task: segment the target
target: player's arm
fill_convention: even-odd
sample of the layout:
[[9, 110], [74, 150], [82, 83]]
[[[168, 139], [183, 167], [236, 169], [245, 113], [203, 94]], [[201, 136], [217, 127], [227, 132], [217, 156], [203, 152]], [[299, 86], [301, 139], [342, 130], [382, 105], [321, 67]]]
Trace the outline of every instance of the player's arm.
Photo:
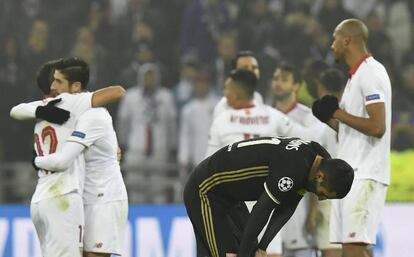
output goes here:
[[17, 120], [23, 120], [34, 119], [36, 118], [45, 120], [51, 122], [51, 123], [62, 124], [67, 121], [70, 117], [70, 112], [55, 106], [55, 104], [61, 102], [62, 98], [56, 98], [56, 99], [49, 101], [45, 106], [43, 101], [36, 101], [28, 103], [22, 103], [18, 105], [13, 107], [10, 112], [11, 117]]
[[268, 196], [265, 191], [260, 197], [254, 207], [250, 215], [244, 231], [240, 246], [238, 257], [250, 257], [252, 253], [257, 250], [256, 239], [266, 224], [270, 215], [272, 211], [275, 207], [275, 202]]
[[34, 161], [35, 165], [40, 168], [45, 170], [54, 171], [63, 171], [70, 167], [73, 162], [80, 153], [84, 150], [85, 146], [81, 144], [74, 142], [66, 142], [62, 149], [55, 153], [45, 156], [37, 156]]
[[14, 118], [12, 119], [20, 120], [35, 119], [36, 117], [35, 112], [36, 114], [36, 109], [43, 104], [43, 101], [39, 100], [40, 101], [36, 101], [27, 103], [21, 103], [13, 107], [12, 108], [10, 112], [10, 117]]
[[269, 223], [263, 236], [258, 245], [258, 249], [266, 250], [269, 244], [280, 230], [287, 222], [293, 214], [301, 198], [298, 196], [297, 200], [293, 200], [285, 203], [281, 205], [277, 205], [270, 219]]
[[366, 106], [367, 111], [369, 118], [360, 117], [352, 115], [341, 109], [336, 110], [333, 115], [333, 119], [334, 118], [368, 136], [372, 136], [377, 138], [381, 138], [384, 134], [386, 129], [385, 122], [385, 104], [382, 102], [378, 102], [376, 103], [370, 104]]
[[101, 107], [117, 101], [124, 95], [126, 91], [125, 90], [122, 86], [118, 85], [116, 86], [111, 86], [100, 89], [93, 92], [92, 99], [92, 107]]

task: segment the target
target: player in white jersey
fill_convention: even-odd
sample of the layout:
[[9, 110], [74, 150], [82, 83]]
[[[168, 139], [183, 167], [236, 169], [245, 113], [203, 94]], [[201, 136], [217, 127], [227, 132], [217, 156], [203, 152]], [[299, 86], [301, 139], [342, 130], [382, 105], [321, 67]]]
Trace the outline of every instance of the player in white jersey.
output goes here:
[[[57, 173], [46, 170], [38, 170], [39, 178], [31, 204], [31, 215], [40, 241], [43, 256], [81, 256], [83, 233], [84, 216], [81, 196], [82, 186], [81, 180], [84, 170], [84, 163], [83, 156], [79, 156], [65, 172]], [[59, 107], [71, 110], [70, 117], [66, 123], [59, 125], [42, 120], [38, 121], [35, 126], [35, 147], [37, 155], [47, 155], [61, 149], [63, 144], [73, 131], [77, 118], [85, 111], [94, 106], [103, 105], [118, 99], [123, 88], [117, 87], [112, 87], [100, 90], [94, 93], [67, 94], [62, 92], [80, 92], [86, 88], [89, 72], [86, 63], [77, 59], [69, 58], [53, 64], [58, 70], [54, 71], [54, 80], [50, 87], [56, 94], [63, 93], [54, 99], [50, 98], [26, 104], [21, 104], [11, 109], [11, 117], [18, 119], [32, 119], [37, 117], [46, 103], [60, 99]], [[45, 87], [39, 84], [43, 92]]]
[[[260, 79], [260, 71], [259, 67], [258, 62], [253, 52], [249, 51], [240, 51], [234, 61], [233, 66], [234, 69], [242, 69], [252, 71], [256, 75], [257, 79]], [[216, 105], [213, 112], [213, 120], [217, 115], [226, 110], [232, 109], [232, 107], [228, 104], [225, 96], [224, 95]], [[255, 91], [254, 94], [254, 104], [258, 105], [263, 103], [263, 97], [259, 93]]]
[[[341, 257], [342, 255], [341, 244], [331, 244], [329, 240], [330, 215], [331, 213], [331, 200], [324, 201], [311, 201], [310, 210], [307, 222], [307, 229], [310, 233], [314, 233], [317, 248], [321, 251], [321, 257]], [[315, 80], [315, 84], [313, 90], [317, 97], [320, 98], [326, 95], [334, 95], [338, 98], [341, 98], [344, 85], [344, 78], [340, 71], [333, 69], [325, 69]], [[332, 129], [325, 125], [321, 130], [320, 137], [316, 139], [330, 154], [334, 159], [337, 155], [337, 150], [338, 146], [337, 133]]]
[[64, 170], [83, 153], [85, 158], [85, 179], [83, 197], [85, 212], [84, 256], [89, 257], [95, 256], [108, 257], [112, 254], [121, 256], [127, 220], [128, 208], [127, 194], [117, 158], [117, 148], [118, 144], [115, 132], [113, 128], [111, 115], [103, 108], [95, 108], [87, 111], [78, 119], [75, 130], [64, 145], [62, 149], [51, 155], [40, 157], [36, 157], [35, 164], [40, 168], [59, 172]]
[[342, 243], [344, 256], [352, 256], [365, 257], [372, 256], [371, 245], [375, 244], [382, 210], [385, 203], [386, 191], [390, 176], [390, 145], [391, 113], [391, 83], [385, 68], [369, 54], [366, 46], [368, 39], [368, 30], [364, 23], [357, 19], [349, 19], [341, 22], [335, 29], [332, 47], [336, 59], [344, 62], [350, 67], [348, 81], [338, 107], [338, 99], [332, 96], [326, 96], [314, 102], [312, 107], [314, 115], [338, 131], [338, 158], [345, 159], [355, 170], [355, 180], [349, 194], [342, 201], [333, 201], [330, 232], [330, 241]]
[[[280, 64], [275, 70], [272, 80], [273, 101], [272, 106], [285, 114], [292, 120], [305, 127], [309, 127], [320, 124], [321, 127], [326, 126], [314, 117], [310, 109], [297, 101], [297, 93], [300, 87], [300, 77], [296, 68], [288, 64]], [[282, 229], [283, 257], [310, 257], [315, 256], [315, 239], [313, 234], [306, 230], [306, 224], [310, 211], [310, 203], [314, 201], [318, 202], [314, 195], [306, 194], [301, 200], [292, 216]]]

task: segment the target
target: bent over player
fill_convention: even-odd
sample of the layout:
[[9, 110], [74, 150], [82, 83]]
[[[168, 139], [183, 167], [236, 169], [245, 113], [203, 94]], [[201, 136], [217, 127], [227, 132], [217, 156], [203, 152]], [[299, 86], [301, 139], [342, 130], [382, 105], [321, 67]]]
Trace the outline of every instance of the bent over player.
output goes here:
[[[292, 215], [301, 198], [307, 191], [316, 194], [320, 200], [342, 198], [349, 192], [353, 179], [353, 170], [345, 161], [338, 159], [331, 159], [329, 153], [317, 143], [296, 138], [274, 137], [262, 137], [234, 143], [222, 148], [199, 164], [192, 173], [184, 188], [184, 201], [188, 215], [194, 227], [197, 243], [203, 245], [212, 257], [249, 257], [255, 252], [256, 256], [266, 256], [265, 251], [269, 243]], [[257, 200], [245, 227], [240, 246], [231, 231], [230, 223], [227, 218], [229, 210], [235, 205], [242, 201], [252, 201]], [[255, 244], [255, 239], [271, 217], [266, 230], [258, 245]]]

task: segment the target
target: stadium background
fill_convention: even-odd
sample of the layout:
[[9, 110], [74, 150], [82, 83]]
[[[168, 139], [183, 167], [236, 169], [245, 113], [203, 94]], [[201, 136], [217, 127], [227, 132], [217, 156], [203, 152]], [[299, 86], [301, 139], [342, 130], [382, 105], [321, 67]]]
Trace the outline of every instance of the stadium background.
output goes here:
[[[393, 215], [386, 216], [387, 221], [400, 237], [409, 228], [413, 229], [414, 173], [414, 54], [414, 2], [394, 0], [299, 0], [295, 1], [281, 0], [159, 0], [155, 1], [145, 0], [0, 0], [0, 203], [0, 256], [37, 256], [35, 250], [30, 250], [27, 254], [11, 255], [14, 242], [13, 236], [25, 232], [11, 225], [19, 222], [19, 217], [28, 218], [27, 207], [36, 182], [36, 175], [30, 164], [32, 156], [32, 122], [19, 122], [11, 120], [8, 114], [11, 107], [21, 102], [36, 100], [42, 97], [35, 84], [35, 72], [41, 64], [50, 59], [69, 56], [80, 56], [91, 65], [90, 91], [106, 85], [121, 84], [127, 89], [139, 86], [138, 70], [145, 63], [155, 63], [161, 71], [161, 85], [174, 96], [177, 127], [183, 105], [192, 99], [192, 79], [198, 78], [208, 83], [212, 93], [221, 96], [223, 80], [238, 50], [251, 49], [257, 54], [262, 75], [258, 89], [266, 98], [269, 94], [269, 82], [274, 68], [283, 61], [291, 62], [302, 71], [310, 60], [322, 60], [346, 72], [346, 67], [335, 64], [330, 49], [332, 30], [343, 18], [358, 17], [365, 21], [370, 31], [369, 47], [374, 56], [385, 65], [391, 77], [393, 89], [392, 182], [388, 192], [389, 210]], [[152, 210], [162, 229], [163, 250], [152, 256], [191, 256], [191, 252], [172, 253], [167, 250], [174, 240], [170, 235], [169, 217], [182, 216], [180, 192], [189, 167], [177, 162], [178, 140], [171, 145], [168, 159], [161, 162], [140, 164], [123, 168], [124, 175], [131, 173], [143, 175], [139, 179], [126, 181], [129, 191], [134, 218], [130, 218], [133, 234], [133, 250], [130, 256], [151, 256], [144, 253], [138, 254], [135, 230], [140, 208], [144, 208], [144, 216], [151, 216]], [[399, 242], [406, 252], [401, 257], [414, 255], [413, 245], [403, 245], [404, 238], [394, 238], [388, 241]], [[157, 172], [157, 191], [152, 191], [153, 185], [146, 180], [147, 171]], [[300, 100], [308, 105], [312, 101], [303, 82], [300, 94]], [[113, 104], [109, 108], [117, 129], [118, 104]], [[406, 225], [392, 222], [403, 222], [405, 216], [411, 218]], [[33, 245], [33, 234], [27, 244]]]

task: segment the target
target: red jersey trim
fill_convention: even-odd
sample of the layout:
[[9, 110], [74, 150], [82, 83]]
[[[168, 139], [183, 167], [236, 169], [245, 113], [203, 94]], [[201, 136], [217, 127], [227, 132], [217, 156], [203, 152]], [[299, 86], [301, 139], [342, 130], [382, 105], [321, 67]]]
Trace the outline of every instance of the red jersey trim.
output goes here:
[[232, 108], [237, 110], [242, 109], [251, 108], [256, 106], [252, 103], [248, 103], [250, 104], [242, 104], [233, 106]]
[[368, 53], [364, 55], [357, 63], [353, 65], [354, 66], [350, 68], [348, 72], [348, 77], [351, 78], [355, 73], [358, 69], [359, 67], [362, 63], [363, 62], [368, 58], [372, 56], [372, 54], [370, 53]]

